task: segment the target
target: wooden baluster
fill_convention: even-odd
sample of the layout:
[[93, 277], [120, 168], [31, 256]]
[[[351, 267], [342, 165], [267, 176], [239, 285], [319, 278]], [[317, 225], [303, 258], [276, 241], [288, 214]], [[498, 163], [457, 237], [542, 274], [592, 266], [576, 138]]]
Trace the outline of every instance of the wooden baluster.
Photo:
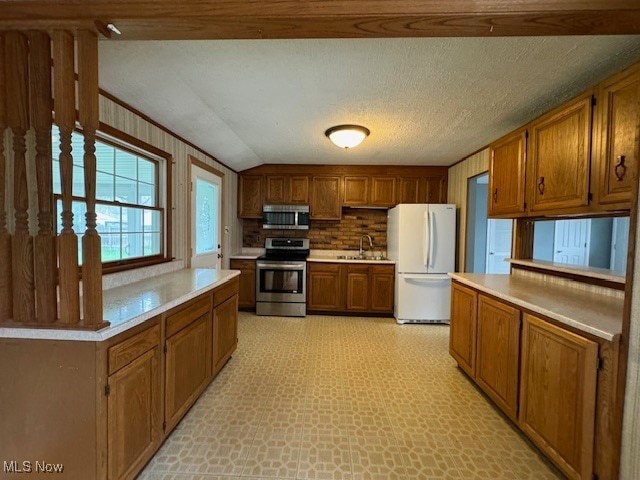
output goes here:
[[32, 32], [29, 36], [30, 55], [29, 60], [30, 72], [31, 122], [35, 131], [36, 145], [36, 174], [39, 210], [38, 215], [39, 231], [34, 240], [35, 260], [36, 315], [39, 323], [52, 323], [57, 321], [56, 266], [55, 238], [53, 234], [52, 195], [52, 143], [51, 139], [52, 121], [51, 62], [51, 40], [46, 32]]
[[72, 195], [73, 175], [73, 166], [71, 137], [75, 124], [75, 83], [74, 60], [74, 38], [69, 32], [57, 30], [53, 34], [54, 96], [54, 103], [55, 121], [59, 128], [60, 136], [60, 153], [59, 157], [62, 200], [62, 229], [58, 238], [59, 269], [60, 313], [60, 324], [77, 325], [80, 319], [79, 302], [78, 249], [77, 237], [73, 229]]
[[11, 277], [11, 237], [6, 228], [5, 191], [6, 193], [6, 161], [4, 149], [4, 136], [6, 128], [6, 91], [5, 62], [5, 48], [4, 35], [0, 33], [0, 322], [5, 322], [13, 317]]
[[6, 32], [5, 37], [7, 110], [6, 111], [7, 123], [13, 134], [14, 168], [14, 194], [15, 230], [12, 240], [12, 272], [14, 321], [21, 323], [31, 323], [35, 321], [35, 303], [33, 269], [33, 238], [29, 235], [28, 214], [29, 204], [26, 167], [26, 150], [25, 137], [29, 124], [28, 42], [26, 37], [18, 32]]
[[86, 232], [82, 239], [83, 267], [82, 266], [84, 324], [90, 326], [99, 327], [103, 322], [102, 299], [102, 283], [101, 240], [96, 229], [96, 170], [95, 141], [96, 131], [99, 126], [98, 50], [98, 42], [95, 33], [88, 31], [78, 31], [78, 76], [79, 120], [83, 129], [84, 141], [84, 167], [86, 208]]

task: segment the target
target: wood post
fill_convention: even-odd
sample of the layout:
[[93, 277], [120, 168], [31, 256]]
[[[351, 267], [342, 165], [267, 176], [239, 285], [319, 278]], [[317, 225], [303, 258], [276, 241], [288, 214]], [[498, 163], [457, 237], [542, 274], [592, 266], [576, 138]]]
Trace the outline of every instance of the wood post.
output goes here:
[[526, 218], [519, 218], [514, 221], [513, 238], [512, 258], [517, 259], [532, 259], [533, 255], [533, 245], [534, 221]]
[[6, 180], [6, 162], [4, 148], [4, 136], [6, 128], [6, 79], [5, 46], [4, 35], [0, 33], [0, 265], [0, 322], [5, 322], [13, 317], [12, 287], [11, 260], [11, 238], [6, 228], [6, 212], [5, 208]]
[[95, 145], [96, 130], [99, 126], [98, 48], [98, 42], [95, 33], [88, 31], [78, 31], [78, 76], [79, 120], [83, 129], [84, 141], [84, 165], [86, 208], [86, 231], [82, 239], [82, 252], [83, 264], [82, 271], [84, 324], [97, 326], [103, 323], [102, 290], [101, 240], [96, 229], [96, 168]]
[[71, 153], [71, 137], [75, 124], [75, 83], [74, 60], [74, 38], [69, 32], [56, 30], [53, 34], [54, 94], [55, 121], [59, 128], [60, 134], [60, 153], [59, 157], [62, 197], [62, 229], [58, 238], [60, 307], [60, 323], [68, 325], [78, 325], [80, 320], [79, 301], [78, 254], [78, 241], [73, 229], [72, 195], [73, 173], [73, 161]]
[[7, 100], [6, 111], [7, 123], [13, 134], [14, 168], [14, 194], [15, 230], [12, 240], [12, 272], [14, 321], [20, 323], [30, 323], [35, 321], [35, 303], [33, 269], [33, 238], [29, 235], [28, 212], [29, 205], [26, 166], [26, 151], [25, 136], [29, 126], [28, 42], [26, 37], [18, 32], [6, 32], [5, 37], [6, 69], [6, 92]]
[[38, 200], [38, 233], [34, 240], [36, 254], [34, 263], [36, 296], [36, 314], [39, 323], [52, 323], [57, 321], [56, 270], [56, 261], [55, 238], [53, 234], [52, 195], [52, 143], [51, 139], [52, 123], [51, 58], [51, 40], [46, 32], [30, 32], [29, 37], [30, 54], [29, 58], [30, 74], [31, 124], [35, 131], [36, 145], [36, 155], [35, 159]]

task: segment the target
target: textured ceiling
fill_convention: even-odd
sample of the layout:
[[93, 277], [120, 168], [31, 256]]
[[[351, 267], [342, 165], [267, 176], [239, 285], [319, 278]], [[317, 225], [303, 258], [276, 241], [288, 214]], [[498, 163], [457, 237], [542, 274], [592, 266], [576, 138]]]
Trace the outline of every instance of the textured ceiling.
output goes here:
[[[234, 169], [241, 170], [264, 163], [449, 165], [610, 75], [640, 59], [640, 36], [570, 37], [441, 38], [330, 40], [223, 40], [217, 41], [129, 42], [103, 41], [100, 45], [100, 86], [210, 153]], [[368, 139], [356, 149], [345, 151], [333, 146], [323, 134], [328, 127], [344, 123], [362, 124], [372, 131]]]

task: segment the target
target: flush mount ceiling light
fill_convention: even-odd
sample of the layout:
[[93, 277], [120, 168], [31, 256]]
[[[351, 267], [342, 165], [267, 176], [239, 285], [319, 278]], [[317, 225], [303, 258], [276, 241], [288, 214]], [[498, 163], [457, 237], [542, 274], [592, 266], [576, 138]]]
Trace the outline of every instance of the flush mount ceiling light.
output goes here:
[[329, 128], [325, 131], [325, 135], [338, 147], [347, 149], [352, 148], [360, 144], [370, 133], [369, 129], [358, 125], [340, 125]]

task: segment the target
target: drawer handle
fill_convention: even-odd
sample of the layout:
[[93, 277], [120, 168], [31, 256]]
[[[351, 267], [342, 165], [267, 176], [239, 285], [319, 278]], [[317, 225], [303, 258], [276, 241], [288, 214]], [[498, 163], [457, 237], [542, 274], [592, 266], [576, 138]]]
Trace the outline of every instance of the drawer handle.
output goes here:
[[625, 164], [625, 156], [623, 155], [619, 155], [621, 156], [617, 156], [617, 162], [614, 169], [614, 172], [618, 181], [622, 181], [625, 175], [627, 170], [627, 166]]
[[544, 183], [544, 178], [542, 175], [539, 179], [537, 186], [539, 191], [540, 195], [543, 195], [545, 186]]
[[496, 188], [493, 194], [493, 199], [494, 203], [497, 203], [498, 195], [498, 189]]

